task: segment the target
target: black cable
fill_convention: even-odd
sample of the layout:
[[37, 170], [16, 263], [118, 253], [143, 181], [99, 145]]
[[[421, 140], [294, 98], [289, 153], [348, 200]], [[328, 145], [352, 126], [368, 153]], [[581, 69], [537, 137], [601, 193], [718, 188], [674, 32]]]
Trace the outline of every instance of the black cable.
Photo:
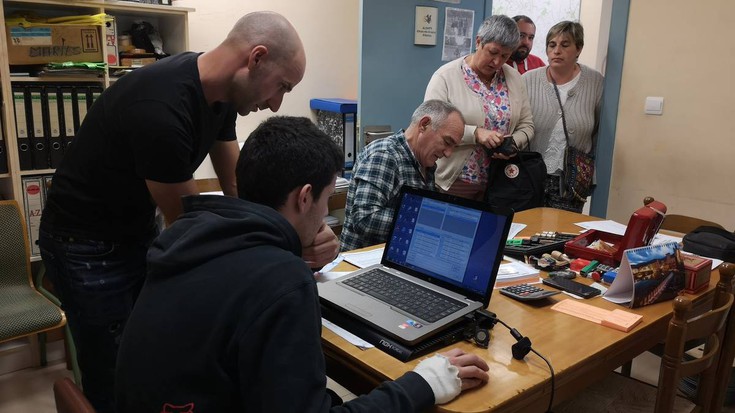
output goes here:
[[550, 372], [551, 392], [550, 396], [549, 405], [546, 413], [551, 413], [552, 409], [555, 392], [555, 375], [554, 370], [550, 362], [542, 355], [535, 350], [536, 349], [531, 348], [531, 351], [542, 359], [546, 362], [549, 368]]
[[[528, 349], [535, 354], [545, 361], [549, 368], [550, 372], [551, 391], [550, 396], [549, 405], [546, 413], [551, 413], [552, 409], [555, 392], [555, 373], [553, 368], [550, 362], [544, 356], [539, 353], [529, 345]], [[507, 324], [498, 318], [496, 316], [494, 320], [507, 328], [515, 339], [520, 342], [521, 340], [525, 338], [520, 332], [514, 328], [512, 328]]]

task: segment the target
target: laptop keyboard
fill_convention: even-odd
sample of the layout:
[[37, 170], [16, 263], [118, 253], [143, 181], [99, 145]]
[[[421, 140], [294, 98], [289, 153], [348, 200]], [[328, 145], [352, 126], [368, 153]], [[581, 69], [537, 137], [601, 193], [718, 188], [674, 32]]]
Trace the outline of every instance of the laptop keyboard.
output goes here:
[[466, 304], [411, 282], [378, 269], [374, 269], [344, 281], [343, 284], [347, 285], [408, 313], [426, 322], [432, 323], [465, 307]]

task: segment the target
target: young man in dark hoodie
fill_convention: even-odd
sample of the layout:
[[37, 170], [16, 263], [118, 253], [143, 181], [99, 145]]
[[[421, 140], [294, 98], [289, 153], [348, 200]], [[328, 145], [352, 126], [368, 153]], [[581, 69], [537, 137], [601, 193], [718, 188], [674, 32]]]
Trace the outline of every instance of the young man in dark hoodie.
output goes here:
[[198, 196], [184, 198], [184, 214], [156, 239], [148, 254], [148, 277], [123, 335], [117, 366], [116, 399], [118, 413], [189, 411], [197, 413], [216, 412], [276, 412], [375, 411], [410, 412], [421, 411], [454, 398], [461, 391], [486, 383], [488, 365], [477, 356], [457, 349], [423, 360], [415, 370], [343, 405], [334, 407], [326, 389], [325, 365], [321, 347], [321, 324], [318, 296], [313, 273], [300, 257], [303, 245], [312, 242], [327, 211], [327, 201], [343, 162], [342, 152], [333, 141], [306, 118], [274, 117], [262, 123], [244, 143], [237, 166], [238, 197]]

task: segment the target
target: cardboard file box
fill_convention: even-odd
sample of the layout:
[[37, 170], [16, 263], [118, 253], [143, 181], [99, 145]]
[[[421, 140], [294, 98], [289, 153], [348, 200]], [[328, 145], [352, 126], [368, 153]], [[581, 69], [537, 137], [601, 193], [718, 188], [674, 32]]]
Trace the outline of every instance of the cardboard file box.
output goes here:
[[119, 64], [118, 38], [117, 33], [117, 26], [116, 21], [113, 17], [113, 21], [106, 22], [105, 27], [106, 63], [110, 66], [118, 66]]
[[[619, 266], [623, 254], [625, 250], [649, 245], [663, 221], [667, 209], [665, 205], [658, 201], [654, 201], [649, 204], [640, 208], [634, 212], [629, 220], [625, 234], [622, 236], [594, 230], [589, 230], [569, 241], [565, 245], [565, 253], [571, 256], [592, 260], [596, 260], [601, 263], [615, 267]], [[611, 251], [602, 251], [590, 248], [591, 243], [600, 240], [612, 245]]]
[[40, 256], [40, 250], [36, 242], [38, 238], [40, 224], [44, 203], [44, 195], [45, 191], [43, 177], [24, 177], [22, 180], [23, 195], [24, 199], [26, 224], [32, 256]]
[[699, 292], [708, 287], [711, 275], [712, 260], [705, 258], [693, 255], [682, 253], [681, 255], [684, 263], [685, 273], [685, 292], [694, 294]]
[[100, 28], [96, 26], [66, 25], [54, 25], [34, 26], [26, 28], [19, 26], [10, 26], [6, 28], [7, 33], [8, 59], [10, 65], [33, 64], [43, 64], [53, 62], [98, 62], [103, 61], [103, 54], [100, 39]]
[[150, 64], [157, 62], [155, 57], [123, 57], [121, 60], [121, 66], [126, 67], [141, 67]]

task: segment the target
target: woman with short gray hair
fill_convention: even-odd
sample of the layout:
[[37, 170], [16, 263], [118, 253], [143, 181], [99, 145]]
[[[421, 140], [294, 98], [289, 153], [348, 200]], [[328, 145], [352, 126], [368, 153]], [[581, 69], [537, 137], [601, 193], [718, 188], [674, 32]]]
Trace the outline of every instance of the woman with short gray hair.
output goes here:
[[521, 41], [517, 23], [506, 15], [495, 15], [485, 20], [478, 31], [475, 40], [476, 52], [445, 64], [434, 73], [427, 87], [424, 100], [438, 99], [452, 103], [460, 110], [466, 121], [465, 131], [461, 143], [449, 158], [437, 160], [436, 183], [440, 190], [470, 199], [483, 200], [485, 196], [491, 159], [508, 159], [507, 155], [492, 152], [503, 143], [506, 138], [512, 139], [519, 148], [526, 148], [533, 137], [533, 123], [527, 93], [519, 73], [505, 63]]

